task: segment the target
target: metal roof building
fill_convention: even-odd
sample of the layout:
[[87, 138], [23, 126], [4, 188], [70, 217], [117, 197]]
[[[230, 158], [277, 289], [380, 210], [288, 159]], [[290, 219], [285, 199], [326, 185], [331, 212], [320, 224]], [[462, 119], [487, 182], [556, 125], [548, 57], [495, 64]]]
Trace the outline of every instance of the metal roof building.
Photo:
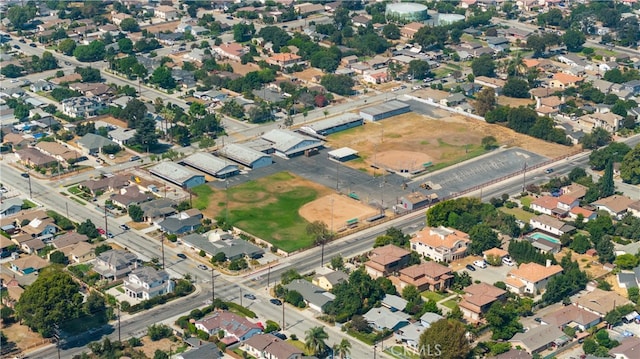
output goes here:
[[220, 158], [209, 153], [198, 152], [180, 161], [183, 164], [194, 168], [218, 178], [227, 178], [238, 174], [239, 170], [238, 166], [226, 160]]
[[251, 148], [241, 145], [232, 143], [227, 145], [220, 150], [219, 154], [223, 155], [231, 160], [253, 169], [265, 167], [273, 163], [272, 159], [269, 155]]
[[174, 162], [162, 162], [151, 168], [150, 173], [172, 183], [184, 188], [190, 188], [205, 183], [204, 175], [199, 174]]
[[377, 105], [368, 107], [360, 111], [360, 115], [364, 120], [371, 121], [376, 121], [401, 114], [406, 113], [411, 111], [410, 106], [402, 101], [394, 100]]
[[301, 128], [304, 131], [311, 134], [316, 134], [324, 136], [341, 131], [363, 125], [363, 120], [362, 116], [352, 113], [345, 113], [345, 114], [324, 120], [318, 121]]
[[262, 135], [262, 139], [271, 142], [276, 154], [286, 158], [304, 154], [306, 150], [318, 149], [324, 145], [323, 141], [306, 136], [287, 130], [274, 129]]

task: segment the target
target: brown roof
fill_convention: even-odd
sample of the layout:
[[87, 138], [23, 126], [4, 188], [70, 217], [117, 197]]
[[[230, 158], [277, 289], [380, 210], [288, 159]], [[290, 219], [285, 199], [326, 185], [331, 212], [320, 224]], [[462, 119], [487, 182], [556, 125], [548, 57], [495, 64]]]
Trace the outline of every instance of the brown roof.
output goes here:
[[394, 245], [390, 244], [385, 246], [373, 249], [369, 256], [370, 260], [375, 263], [383, 265], [386, 265], [397, 261], [403, 257], [410, 255], [410, 251], [404, 249]]
[[209, 330], [209, 331], [218, 329], [221, 330], [225, 330], [233, 335], [237, 337], [241, 337], [247, 333], [252, 329], [257, 328], [257, 329], [261, 328], [256, 324], [251, 322], [245, 318], [234, 313], [220, 310], [213, 313], [208, 317], [195, 322], [199, 323]]
[[541, 105], [552, 107], [557, 107], [563, 104], [564, 102], [562, 99], [556, 96], [549, 96], [551, 97], [546, 97], [541, 99], [540, 101]]
[[23, 257], [19, 258], [10, 262], [20, 269], [30, 268], [34, 268], [35, 270], [39, 270], [45, 267], [49, 264], [46, 260], [39, 257], [35, 255], [30, 255]]
[[403, 29], [411, 31], [416, 32], [426, 25], [423, 23], [415, 22], [411, 22], [413, 23], [406, 24], [403, 28]]
[[400, 270], [400, 274], [407, 276], [411, 278], [417, 278], [423, 276], [430, 278], [437, 278], [448, 274], [452, 272], [452, 269], [443, 265], [432, 261], [429, 261], [424, 263], [411, 266], [404, 269]]
[[561, 229], [564, 225], [565, 227], [566, 223], [560, 220], [545, 214], [542, 214], [532, 218], [531, 217], [531, 221], [535, 221], [556, 229]]
[[564, 306], [557, 310], [544, 316], [542, 319], [546, 324], [562, 327], [572, 322], [582, 325], [587, 325], [599, 319], [598, 315], [573, 305]]
[[571, 194], [573, 196], [577, 198], [581, 198], [585, 196], [588, 189], [587, 187], [580, 184], [574, 183], [571, 184], [563, 188], [563, 193], [567, 194]]
[[611, 195], [613, 196], [606, 197], [592, 203], [593, 205], [597, 205], [609, 208], [611, 210], [616, 213], [619, 213], [627, 209], [634, 201], [628, 197], [619, 195]]
[[42, 240], [37, 238], [32, 239], [21, 243], [21, 246], [26, 246], [24, 247], [31, 249], [29, 250], [37, 251], [46, 247]]
[[50, 142], [42, 141], [37, 143], [35, 147], [46, 153], [44, 154], [49, 154], [53, 156], [59, 156], [66, 160], [73, 159], [78, 157], [78, 153], [59, 143], [55, 142]]
[[536, 283], [560, 273], [563, 271], [562, 267], [560, 265], [556, 265], [544, 266], [536, 263], [530, 262], [532, 263], [523, 263], [517, 268], [510, 271], [509, 276], [524, 280], [531, 283]]
[[25, 148], [16, 152], [19, 158], [23, 161], [29, 161], [35, 165], [42, 166], [52, 164], [58, 161], [53, 157], [43, 153], [34, 148]]
[[571, 208], [570, 213], [571, 213], [576, 215], [581, 214], [586, 218], [590, 217], [594, 212], [578, 206]]
[[9, 133], [5, 135], [4, 134], [3, 143], [11, 143], [15, 145], [23, 142], [28, 140], [23, 137], [22, 135], [14, 133]]
[[553, 95], [553, 94], [558, 91], [556, 89], [546, 88], [535, 88], [529, 91], [535, 97], [545, 97]]
[[569, 74], [563, 73], [555, 73], [553, 77], [553, 79], [560, 82], [564, 84], [570, 84], [582, 81], [584, 79], [583, 78]]
[[464, 290], [467, 295], [463, 299], [474, 305], [481, 307], [494, 301], [505, 294], [506, 294], [506, 291], [489, 284], [485, 283], [481, 283], [477, 284], [474, 284], [464, 289]]
[[612, 357], [616, 357], [616, 355], [623, 355], [627, 358], [636, 358], [640, 357], [640, 338], [636, 337], [629, 337], [622, 341], [618, 347], [608, 350]]
[[84, 181], [79, 184], [80, 186], [85, 187], [93, 191], [100, 190], [105, 190], [109, 188], [118, 189], [127, 186], [130, 182], [128, 177], [123, 175], [116, 175], [112, 177], [105, 177], [98, 180], [88, 180]]
[[84, 242], [88, 240], [88, 238], [86, 235], [75, 232], [69, 232], [57, 237], [52, 241], [53, 246], [58, 249], [79, 243], [80, 242]]
[[508, 252], [502, 249], [498, 248], [492, 248], [483, 252], [483, 255], [488, 256], [492, 255], [495, 256], [500, 257], [504, 257], [508, 255]]
[[410, 242], [419, 242], [435, 248], [439, 247], [443, 247], [451, 249], [455, 247], [458, 242], [462, 241], [468, 243], [469, 241], [468, 234], [457, 230], [441, 227], [435, 228], [431, 227], [428, 227], [417, 233], [416, 237], [412, 238]]
[[244, 345], [250, 346], [258, 350], [269, 354], [275, 358], [289, 358], [295, 354], [301, 355], [304, 352], [294, 346], [270, 334], [258, 334], [244, 341]]
[[542, 196], [533, 201], [531, 204], [534, 205], [534, 204], [540, 207], [547, 209], [553, 209], [557, 207], [558, 199], [558, 198], [550, 196]]
[[619, 306], [621, 306], [632, 303], [628, 299], [614, 292], [601, 290], [596, 288], [592, 291], [582, 295], [575, 300], [574, 304], [596, 313], [602, 316]]

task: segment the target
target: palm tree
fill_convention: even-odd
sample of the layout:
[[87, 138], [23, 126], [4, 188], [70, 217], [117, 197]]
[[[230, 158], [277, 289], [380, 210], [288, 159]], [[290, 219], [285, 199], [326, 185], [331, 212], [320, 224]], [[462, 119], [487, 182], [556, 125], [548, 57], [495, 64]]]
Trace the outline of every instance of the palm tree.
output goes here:
[[343, 359], [350, 354], [350, 350], [351, 346], [350, 341], [344, 338], [343, 338], [339, 344], [334, 345], [333, 349], [334, 353], [334, 355], [338, 355], [341, 359]]
[[323, 327], [313, 327], [306, 331], [305, 342], [305, 348], [313, 355], [317, 355], [325, 351], [327, 346], [325, 342], [328, 338], [328, 335]]

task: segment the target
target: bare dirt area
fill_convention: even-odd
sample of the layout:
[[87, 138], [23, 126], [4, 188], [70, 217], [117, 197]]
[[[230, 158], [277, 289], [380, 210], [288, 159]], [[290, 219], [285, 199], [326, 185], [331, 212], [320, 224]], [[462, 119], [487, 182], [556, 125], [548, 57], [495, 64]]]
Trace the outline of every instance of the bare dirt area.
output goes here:
[[314, 68], [308, 68], [300, 72], [295, 72], [295, 77], [301, 80], [308, 82], [312, 82], [312, 78], [315, 76], [323, 76], [324, 74], [322, 71]]
[[358, 218], [361, 222], [367, 218], [377, 215], [379, 211], [358, 201], [343, 195], [332, 194], [324, 196], [302, 206], [298, 213], [309, 222], [322, 221], [331, 229], [333, 221], [334, 231], [343, 226], [351, 219]]
[[223, 61], [220, 63], [229, 64], [230, 64], [233, 69], [233, 72], [240, 75], [245, 76], [248, 72], [257, 71], [261, 69], [256, 65], [252, 64], [242, 64], [238, 62], [232, 61]]
[[345, 131], [329, 136], [328, 141], [331, 148], [349, 147], [359, 151], [360, 160], [347, 162], [348, 165], [368, 171], [371, 165], [378, 161], [377, 156], [384, 156], [388, 152], [389, 161], [408, 162], [421, 164], [432, 161], [435, 166], [439, 163], [454, 163], [459, 159], [467, 156], [470, 151], [481, 151], [481, 139], [490, 135], [496, 138], [500, 146], [517, 147], [551, 158], [555, 158], [572, 150], [568, 147], [548, 142], [518, 133], [501, 125], [490, 124], [458, 115], [450, 115], [442, 119], [436, 119], [416, 113], [407, 113]]
[[421, 169], [425, 163], [433, 162], [433, 158], [425, 153], [410, 151], [391, 150], [378, 153], [374, 156], [373, 163], [378, 167], [391, 169], [401, 173], [408, 172], [412, 172]]
[[177, 347], [175, 343], [169, 339], [165, 338], [157, 341], [151, 341], [149, 337], [146, 336], [141, 339], [143, 346], [135, 349], [143, 351], [145, 355], [149, 358], [153, 358], [154, 354], [157, 349], [167, 352], [173, 347], [174, 349]]
[[[50, 344], [48, 340], [42, 338], [39, 334], [32, 331], [26, 326], [16, 323], [6, 326], [3, 325], [2, 332], [6, 335], [8, 343], [6, 346], [15, 345], [15, 348], [23, 352], [35, 350], [37, 347]], [[10, 348], [2, 348], [6, 350]]]
[[499, 105], [514, 107], [525, 106], [536, 103], [535, 102], [535, 101], [531, 99], [526, 99], [514, 98], [503, 96], [498, 96], [498, 101], [497, 101]]
[[128, 128], [128, 126], [127, 122], [116, 118], [110, 115], [106, 115], [104, 116], [100, 116], [95, 118], [94, 120], [97, 121], [102, 121], [115, 126], [123, 128]]
[[[599, 278], [609, 273], [601, 264], [597, 262], [597, 257], [590, 256], [585, 254], [579, 254], [568, 249], [569, 248], [564, 248], [561, 252], [555, 255], [556, 260], [559, 262], [567, 253], [571, 253], [572, 260], [577, 261], [581, 270], [585, 271], [590, 278]], [[615, 283], [615, 276], [613, 276], [614, 280]]]

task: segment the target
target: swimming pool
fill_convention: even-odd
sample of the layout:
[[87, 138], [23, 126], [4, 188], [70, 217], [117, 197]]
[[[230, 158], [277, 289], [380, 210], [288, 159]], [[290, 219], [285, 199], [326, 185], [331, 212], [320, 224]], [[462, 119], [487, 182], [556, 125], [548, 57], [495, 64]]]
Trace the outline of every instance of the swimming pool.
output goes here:
[[536, 239], [543, 239], [548, 241], [554, 243], [560, 244], [560, 241], [557, 239], [548, 235], [544, 234], [540, 232], [536, 232], [528, 236], [531, 238]]

